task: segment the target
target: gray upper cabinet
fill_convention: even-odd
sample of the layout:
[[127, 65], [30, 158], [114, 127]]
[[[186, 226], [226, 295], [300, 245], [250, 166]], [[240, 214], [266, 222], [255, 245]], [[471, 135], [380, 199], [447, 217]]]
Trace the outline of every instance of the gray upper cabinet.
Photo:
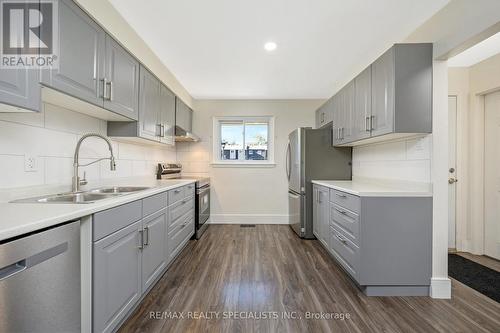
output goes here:
[[355, 78], [354, 83], [355, 87], [354, 112], [353, 126], [352, 141], [368, 138], [370, 137], [370, 128], [371, 106], [371, 67], [368, 67], [360, 74]]
[[372, 111], [370, 125], [371, 123], [371, 135], [376, 136], [386, 134], [392, 132], [394, 128], [394, 75], [394, 49], [391, 48], [372, 64]]
[[432, 132], [432, 44], [396, 44], [361, 73], [335, 96], [334, 122], [333, 141], [335, 146], [352, 146], [369, 142], [375, 142], [398, 137], [410, 136]]
[[316, 128], [320, 128], [332, 122], [333, 120], [333, 107], [331, 99], [327, 101], [316, 111], [315, 117], [316, 121], [315, 126], [316, 124]]
[[113, 332], [116, 326], [127, 314], [141, 297], [142, 289], [141, 281], [142, 261], [140, 242], [141, 221], [138, 221], [94, 243], [93, 250], [93, 332]]
[[105, 92], [103, 97], [104, 101], [104, 108], [125, 116], [134, 120], [138, 120], [139, 96], [139, 62], [124, 49], [111, 37], [107, 35], [106, 40], [106, 47], [105, 51], [106, 57], [104, 82], [105, 84]]
[[58, 16], [59, 24], [58, 35], [60, 47], [59, 50], [59, 69], [43, 70], [41, 80], [43, 84], [78, 98], [96, 105], [102, 106], [103, 102], [103, 92], [104, 86], [101, 80], [103, 76], [103, 68], [105, 53], [105, 31], [99, 26], [71, 0], [63, 0], [58, 2]]
[[139, 111], [139, 136], [145, 138], [158, 141], [159, 139], [161, 128], [159, 121], [160, 107], [160, 81], [151, 73], [148, 70], [141, 66], [140, 73], [140, 88]]
[[162, 133], [160, 137], [160, 142], [171, 145], [175, 144], [174, 140], [175, 134], [175, 112], [176, 98], [174, 94], [165, 86], [161, 84], [160, 91], [160, 121]]
[[40, 111], [40, 106], [41, 102], [40, 99], [39, 74], [38, 70], [25, 68], [27, 69], [0, 69], [0, 103], [8, 105], [15, 108], [29, 109], [35, 111]]
[[167, 264], [165, 256], [165, 252], [167, 246], [166, 242], [167, 214], [166, 209], [164, 209], [148, 217], [143, 220], [143, 233], [144, 241], [142, 263], [142, 290], [145, 291], [153, 284], [163, 271]]
[[187, 132], [192, 132], [192, 116], [193, 112], [180, 98], [176, 98], [176, 112], [175, 125], [181, 128]]

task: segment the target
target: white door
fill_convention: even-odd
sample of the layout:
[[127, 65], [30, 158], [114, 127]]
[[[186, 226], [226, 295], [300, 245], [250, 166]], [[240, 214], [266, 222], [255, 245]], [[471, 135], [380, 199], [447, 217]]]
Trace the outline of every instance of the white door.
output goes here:
[[485, 240], [485, 254], [496, 259], [500, 259], [500, 92], [496, 92], [485, 96], [485, 224], [484, 228]]
[[448, 100], [449, 114], [449, 161], [448, 165], [449, 171], [449, 221], [449, 226], [448, 249], [456, 249], [456, 180], [457, 182], [456, 173], [456, 143], [457, 139], [456, 135], [457, 111], [457, 96], [449, 96]]

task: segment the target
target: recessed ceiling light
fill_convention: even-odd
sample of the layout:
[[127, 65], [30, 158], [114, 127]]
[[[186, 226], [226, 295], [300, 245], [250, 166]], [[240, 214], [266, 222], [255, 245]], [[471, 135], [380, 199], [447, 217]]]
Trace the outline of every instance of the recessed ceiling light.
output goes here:
[[277, 48], [277, 44], [274, 42], [271, 41], [266, 43], [265, 42], [264, 49], [269, 52], [273, 51]]

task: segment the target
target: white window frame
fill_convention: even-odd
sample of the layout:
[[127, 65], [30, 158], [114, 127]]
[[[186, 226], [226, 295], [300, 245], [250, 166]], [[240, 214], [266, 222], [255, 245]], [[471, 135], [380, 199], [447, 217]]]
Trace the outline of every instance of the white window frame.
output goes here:
[[[213, 146], [212, 161], [211, 165], [217, 167], [275, 167], [274, 152], [275, 132], [274, 128], [275, 124], [274, 116], [225, 116], [223, 117], [213, 117]], [[226, 122], [231, 122], [231, 121], [247, 123], [250, 122], [264, 122], [268, 123], [268, 160], [222, 160], [220, 154], [220, 145], [221, 123]]]

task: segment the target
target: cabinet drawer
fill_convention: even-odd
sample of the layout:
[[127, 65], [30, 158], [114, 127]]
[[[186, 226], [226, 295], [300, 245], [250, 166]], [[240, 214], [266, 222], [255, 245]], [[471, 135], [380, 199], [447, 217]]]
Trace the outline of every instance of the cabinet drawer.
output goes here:
[[181, 218], [182, 222], [178, 224], [169, 232], [168, 236], [169, 258], [172, 259], [177, 255], [181, 248], [184, 244], [186, 240], [190, 239], [190, 238], [194, 232], [194, 214], [190, 212]]
[[142, 217], [142, 200], [138, 200], [133, 202], [129, 203], [103, 211], [95, 213], [93, 216], [93, 241], [98, 240], [128, 225], [141, 219]]
[[189, 198], [191, 199], [181, 199], [183, 200], [177, 202], [171, 206], [169, 208], [169, 229], [177, 224], [179, 219], [188, 212], [191, 211], [194, 215], [194, 198]]
[[180, 200], [185, 198], [185, 187], [179, 187], [174, 189], [173, 189], [168, 192], [168, 205], [171, 205], [175, 203]]
[[330, 206], [330, 223], [334, 225], [337, 228], [341, 228], [345, 235], [355, 244], [359, 246], [359, 217], [358, 215], [335, 204], [331, 203]]
[[338, 229], [334, 227], [331, 227], [331, 235], [330, 240], [331, 244], [330, 249], [332, 253], [338, 261], [344, 268], [354, 279], [358, 280], [359, 258], [359, 247], [352, 242]]
[[351, 211], [359, 214], [360, 208], [360, 201], [359, 197], [340, 191], [332, 189], [330, 191], [330, 201], [344, 208], [346, 208]]
[[193, 183], [185, 186], [185, 198], [187, 198], [191, 197], [195, 195], [195, 184]]
[[166, 207], [167, 205], [167, 194], [165, 191], [164, 193], [160, 193], [143, 199], [143, 215], [144, 217], [156, 212]]

